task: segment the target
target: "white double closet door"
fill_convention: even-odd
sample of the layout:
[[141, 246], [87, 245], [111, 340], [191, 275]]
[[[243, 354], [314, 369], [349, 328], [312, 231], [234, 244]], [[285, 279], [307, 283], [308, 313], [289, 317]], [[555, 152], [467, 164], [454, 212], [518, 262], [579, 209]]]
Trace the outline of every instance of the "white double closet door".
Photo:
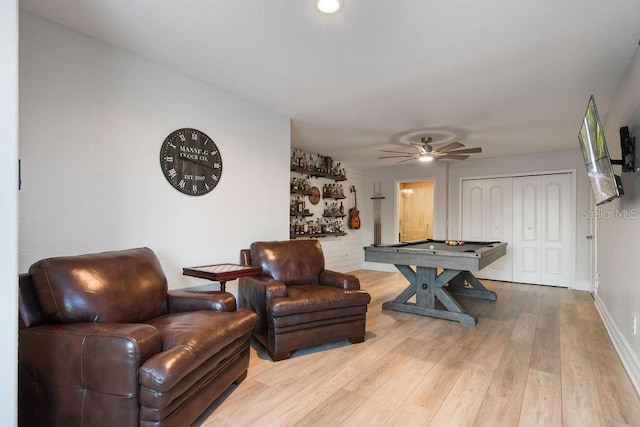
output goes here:
[[462, 239], [470, 241], [507, 241], [507, 254], [486, 268], [475, 274], [486, 279], [570, 287], [572, 278], [572, 246], [574, 221], [572, 207], [573, 199], [573, 181], [571, 172], [554, 174], [466, 180], [462, 181]]

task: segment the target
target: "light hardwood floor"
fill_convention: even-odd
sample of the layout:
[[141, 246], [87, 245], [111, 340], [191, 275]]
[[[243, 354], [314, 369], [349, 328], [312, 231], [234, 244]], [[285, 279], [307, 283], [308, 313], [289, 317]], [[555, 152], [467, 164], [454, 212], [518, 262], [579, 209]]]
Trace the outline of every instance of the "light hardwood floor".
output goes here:
[[407, 286], [401, 274], [360, 270], [353, 272], [373, 298], [368, 310], [366, 342], [352, 345], [347, 340], [294, 352], [291, 359], [273, 363], [259, 344], [253, 343], [248, 377], [240, 385], [231, 387], [195, 424], [202, 426], [573, 426], [640, 426], [640, 401], [614, 349], [589, 293], [550, 287], [483, 281], [486, 286], [497, 293], [498, 300], [493, 302], [466, 297], [456, 297], [464, 308], [478, 317], [478, 323], [474, 328], [453, 322], [404, 313], [381, 310], [381, 304], [394, 297]]

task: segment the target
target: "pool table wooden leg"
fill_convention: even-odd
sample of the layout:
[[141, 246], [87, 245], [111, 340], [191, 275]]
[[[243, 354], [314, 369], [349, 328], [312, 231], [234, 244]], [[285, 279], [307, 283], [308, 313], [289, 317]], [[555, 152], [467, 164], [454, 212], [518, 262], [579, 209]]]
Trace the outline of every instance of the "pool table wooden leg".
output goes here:
[[[449, 293], [456, 294], [460, 294], [472, 296], [494, 301], [497, 300], [497, 296], [495, 292], [489, 290], [471, 273], [467, 271], [464, 271], [454, 279], [449, 282], [449, 286], [447, 288]], [[469, 284], [470, 288], [465, 286], [465, 282]]]
[[[476, 317], [467, 313], [463, 309], [447, 291], [444, 286], [448, 283], [455, 282], [458, 277], [463, 284], [462, 276], [465, 272], [458, 270], [445, 270], [438, 276], [436, 268], [426, 267], [417, 267], [416, 271], [411, 266], [401, 265], [395, 265], [411, 284], [393, 300], [383, 303], [382, 308], [386, 310], [392, 310], [456, 321], [468, 325], [476, 325]], [[441, 302], [445, 309], [436, 308], [436, 299]], [[408, 301], [415, 293], [416, 303], [408, 303]]]

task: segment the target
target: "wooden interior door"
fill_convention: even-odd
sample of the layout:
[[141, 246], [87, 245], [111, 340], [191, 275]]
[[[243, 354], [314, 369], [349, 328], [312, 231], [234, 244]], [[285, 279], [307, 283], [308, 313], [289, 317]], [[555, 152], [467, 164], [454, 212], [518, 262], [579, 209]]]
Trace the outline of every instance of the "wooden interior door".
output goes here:
[[399, 241], [405, 241], [420, 240], [429, 238], [433, 238], [433, 181], [418, 181], [414, 182], [403, 182], [398, 184], [398, 195]]

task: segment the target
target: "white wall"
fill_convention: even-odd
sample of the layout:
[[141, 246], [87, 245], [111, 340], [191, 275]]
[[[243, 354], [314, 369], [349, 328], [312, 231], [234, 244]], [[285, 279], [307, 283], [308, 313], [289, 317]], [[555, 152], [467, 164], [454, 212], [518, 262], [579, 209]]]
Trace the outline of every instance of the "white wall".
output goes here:
[[[342, 201], [346, 217], [343, 219], [345, 226], [346, 236], [335, 237], [331, 236], [319, 238], [322, 247], [325, 260], [325, 268], [331, 270], [345, 273], [360, 269], [364, 258], [362, 241], [363, 229], [348, 229], [349, 210], [356, 201], [354, 195], [350, 191], [351, 186], [355, 187], [357, 199], [358, 209], [362, 206], [363, 201], [362, 190], [362, 171], [335, 158], [333, 163], [339, 163], [346, 171], [347, 180], [337, 183], [342, 184], [346, 199], [337, 200], [338, 204]], [[309, 198], [305, 196], [306, 208], [315, 215], [304, 219], [309, 220], [314, 220], [321, 217], [324, 210], [325, 201], [331, 203], [337, 201], [332, 199], [325, 200], [321, 198], [317, 205], [313, 205], [309, 202]], [[323, 184], [331, 184], [335, 182], [324, 178], [317, 178], [309, 177], [310, 185], [318, 187], [321, 193]], [[291, 177], [300, 178], [301, 174], [292, 171]]]
[[527, 155], [488, 159], [468, 160], [452, 164], [450, 170], [450, 224], [449, 233], [450, 237], [456, 239], [460, 238], [460, 199], [461, 179], [469, 177], [486, 177], [543, 172], [573, 170], [576, 175], [576, 200], [575, 215], [576, 219], [575, 242], [576, 255], [575, 260], [575, 281], [572, 286], [577, 289], [589, 290], [589, 270], [590, 244], [586, 237], [589, 233], [590, 226], [588, 216], [584, 213], [589, 211], [592, 198], [584, 164], [578, 143], [579, 122], [576, 127], [575, 149]]
[[[589, 241], [585, 238], [589, 233], [589, 222], [583, 211], [589, 209], [591, 197], [584, 164], [579, 149], [577, 149], [521, 156], [489, 159], [469, 160], [458, 162], [427, 164], [416, 162], [409, 165], [371, 169], [365, 170], [364, 188], [372, 188], [374, 182], [382, 182], [382, 192], [386, 199], [382, 203], [382, 243], [389, 243], [397, 241], [394, 231], [395, 212], [394, 187], [399, 180], [412, 179], [435, 179], [435, 194], [434, 211], [435, 218], [434, 239], [460, 239], [460, 201], [461, 179], [465, 177], [484, 177], [545, 171], [576, 170], [576, 274], [574, 286], [581, 289], [588, 289], [589, 279]], [[373, 214], [372, 206], [361, 209], [369, 225], [362, 239], [365, 245], [373, 243], [373, 231], [372, 222]], [[376, 263], [365, 263], [365, 268], [393, 271], [393, 266], [386, 266]], [[576, 130], [576, 148], [578, 143]]]
[[0, 155], [0, 183], [0, 234], [2, 241], [0, 249], [0, 287], [0, 299], [1, 303], [0, 316], [0, 356], [0, 398], [0, 426], [17, 426], [17, 291], [18, 259], [17, 255], [18, 241], [17, 237], [18, 219], [18, 170], [17, 166], [18, 152], [18, 5], [16, 0], [0, 1], [0, 95], [0, 133], [2, 140]]
[[[381, 240], [382, 244], [398, 242], [397, 211], [396, 188], [399, 182], [406, 181], [417, 181], [430, 180], [434, 181], [434, 239], [449, 239], [447, 232], [447, 185], [447, 164], [443, 162], [435, 162], [427, 164], [420, 162], [411, 162], [396, 166], [367, 169], [363, 170], [363, 189], [361, 197], [360, 212], [362, 220], [362, 242], [365, 247], [374, 243], [374, 204], [371, 198], [374, 192], [374, 185], [380, 185], [381, 195], [386, 198], [381, 201]], [[393, 265], [388, 264], [364, 262], [363, 268], [386, 271], [397, 271]]]
[[[144, 246], [152, 248], [160, 258], [171, 289], [206, 283], [199, 279], [182, 276], [182, 267], [239, 261], [239, 250], [255, 240], [288, 239], [288, 204], [290, 125], [289, 119], [153, 62], [110, 46], [24, 12], [20, 19], [20, 154], [23, 166], [23, 189], [20, 193], [19, 270], [26, 271], [31, 264], [41, 258]], [[221, 181], [210, 194], [196, 197], [184, 195], [171, 187], [162, 174], [158, 153], [164, 139], [170, 132], [183, 127], [194, 127], [204, 132], [215, 141], [222, 154], [223, 170]]]
[[[625, 173], [621, 175], [625, 194], [621, 198], [603, 206], [599, 212], [597, 249], [598, 269], [600, 276], [596, 301], [622, 360], [634, 383], [636, 390], [640, 392], [640, 173]], [[620, 85], [605, 121], [605, 134], [608, 146], [613, 158], [620, 158], [619, 128], [627, 125], [636, 136], [636, 141], [640, 144], [640, 51], [637, 51], [632, 64]], [[632, 331], [632, 319], [634, 315], [638, 320], [638, 332], [634, 335]], [[619, 167], [615, 166], [614, 170], [619, 171]]]

